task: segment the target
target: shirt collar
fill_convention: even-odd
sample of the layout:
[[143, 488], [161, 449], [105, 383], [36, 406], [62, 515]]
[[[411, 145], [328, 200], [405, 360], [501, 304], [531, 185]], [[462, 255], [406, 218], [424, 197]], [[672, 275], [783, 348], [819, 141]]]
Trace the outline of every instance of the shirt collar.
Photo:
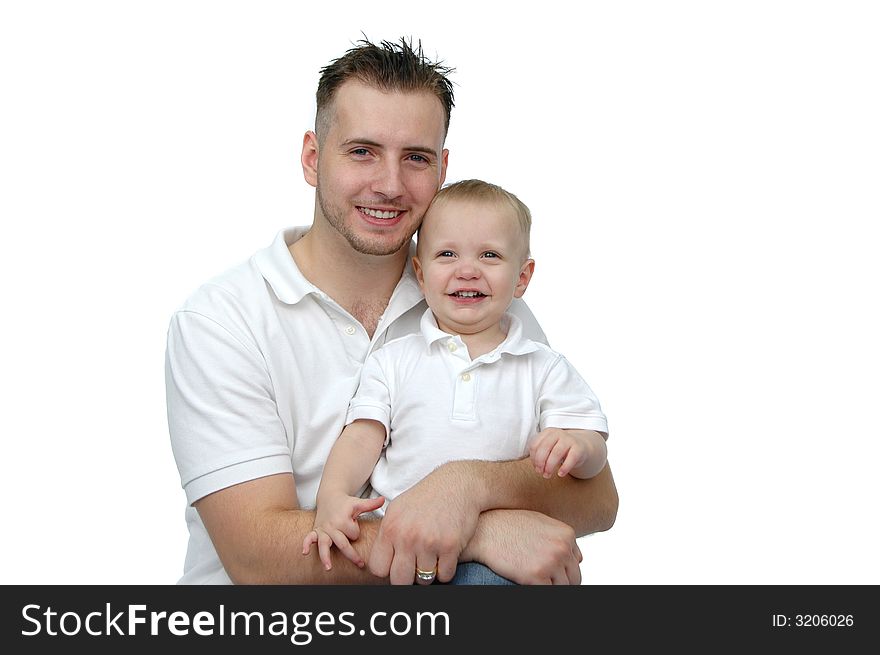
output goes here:
[[320, 293], [320, 290], [307, 280], [297, 266], [289, 250], [289, 246], [295, 242], [307, 232], [309, 228], [304, 226], [286, 229], [279, 232], [270, 246], [257, 252], [254, 256], [256, 266], [279, 300], [288, 304], [295, 304], [311, 293]]
[[[256, 266], [279, 300], [290, 305], [296, 304], [309, 294], [314, 294], [324, 299], [328, 296], [302, 274], [288, 248], [308, 232], [310, 226], [299, 226], [280, 231], [270, 246], [259, 251], [254, 256]], [[408, 309], [422, 300], [423, 296], [416, 280], [411, 261], [415, 253], [415, 243], [409, 242], [410, 255], [401, 278], [393, 292], [391, 304], [400, 304]]]
[[[534, 341], [524, 336], [522, 322], [518, 317], [508, 312], [502, 318], [502, 327], [507, 329], [507, 335], [504, 341], [493, 350], [479, 357], [474, 361], [491, 362], [497, 360], [503, 354], [521, 355], [533, 352], [539, 348]], [[452, 339], [459, 345], [464, 345], [460, 335], [452, 335], [439, 329], [435, 318], [430, 308], [422, 316], [420, 322], [420, 329], [428, 348], [438, 341]]]

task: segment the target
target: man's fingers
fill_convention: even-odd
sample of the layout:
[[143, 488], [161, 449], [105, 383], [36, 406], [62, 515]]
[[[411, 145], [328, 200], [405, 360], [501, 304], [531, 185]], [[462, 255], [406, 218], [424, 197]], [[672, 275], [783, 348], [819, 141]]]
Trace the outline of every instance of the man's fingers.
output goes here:
[[[559, 582], [561, 584], [580, 585], [582, 577], [581, 571], [579, 565], [583, 558], [581, 551], [576, 541], [573, 542], [569, 557], [564, 561], [564, 581]], [[561, 575], [560, 580], [563, 580]]]
[[581, 572], [577, 562], [572, 560], [566, 568], [567, 577], [569, 582], [567, 584], [576, 585], [581, 585]]
[[389, 576], [392, 561], [394, 552], [392, 546], [382, 534], [380, 529], [380, 533], [374, 543], [370, 553], [369, 568], [372, 574], [380, 578], [384, 578]]
[[413, 554], [405, 551], [396, 551], [390, 569], [390, 581], [392, 585], [412, 585], [415, 575], [415, 558]]
[[449, 582], [454, 576], [457, 569], [457, 556], [452, 554], [446, 553], [448, 554], [441, 554], [438, 563], [437, 579], [441, 582]]
[[433, 583], [437, 576], [438, 562], [436, 555], [421, 553], [416, 557], [416, 564], [415, 579], [418, 584], [425, 585], [429, 585]]
[[580, 568], [580, 563], [582, 560], [582, 554], [577, 544], [575, 543], [572, 550], [572, 555], [566, 564], [566, 571], [569, 582], [572, 585], [581, 585], [582, 576]]

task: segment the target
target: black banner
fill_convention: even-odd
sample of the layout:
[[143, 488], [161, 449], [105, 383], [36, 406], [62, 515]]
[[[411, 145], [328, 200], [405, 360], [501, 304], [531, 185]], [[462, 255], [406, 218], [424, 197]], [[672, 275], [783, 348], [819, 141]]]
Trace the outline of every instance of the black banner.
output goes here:
[[42, 653], [61, 652], [83, 647], [90, 653], [117, 653], [128, 647], [162, 648], [216, 646], [220, 640], [240, 648], [258, 647], [259, 652], [341, 652], [436, 652], [463, 647], [515, 648], [516, 654], [530, 648], [613, 646], [663, 648], [700, 648], [810, 645], [846, 649], [880, 638], [880, 607], [875, 586], [732, 586], [414, 587], [299, 586], [243, 587], [110, 586], [6, 586], [2, 595], [2, 646]]

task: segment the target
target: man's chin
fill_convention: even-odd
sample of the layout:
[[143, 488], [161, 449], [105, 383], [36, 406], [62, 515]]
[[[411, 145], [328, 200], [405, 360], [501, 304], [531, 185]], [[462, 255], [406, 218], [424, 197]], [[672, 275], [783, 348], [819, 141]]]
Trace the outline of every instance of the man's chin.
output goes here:
[[356, 236], [350, 236], [348, 240], [353, 249], [362, 254], [374, 256], [388, 256], [396, 254], [409, 245], [412, 237], [407, 237], [393, 242], [377, 239], [366, 239]]

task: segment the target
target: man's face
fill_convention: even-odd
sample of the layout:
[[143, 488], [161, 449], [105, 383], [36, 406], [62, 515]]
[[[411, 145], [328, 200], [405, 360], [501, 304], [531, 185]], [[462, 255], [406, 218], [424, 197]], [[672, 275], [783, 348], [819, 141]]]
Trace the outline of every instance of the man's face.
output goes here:
[[470, 334], [499, 329], [498, 324], [514, 297], [521, 297], [527, 288], [535, 263], [526, 257], [524, 240], [515, 213], [508, 206], [495, 202], [454, 199], [436, 204], [431, 208], [418, 239], [418, 254], [413, 263], [417, 278], [440, 329], [453, 334]]
[[328, 128], [317, 148], [316, 174], [312, 180], [306, 170], [306, 179], [317, 187], [316, 221], [324, 220], [345, 238], [357, 252], [372, 255], [389, 255], [406, 246], [417, 229], [431, 200], [445, 179], [448, 152], [443, 149], [445, 133], [445, 115], [440, 100], [428, 92], [384, 92], [354, 80], [349, 80], [338, 89], [333, 104]]

